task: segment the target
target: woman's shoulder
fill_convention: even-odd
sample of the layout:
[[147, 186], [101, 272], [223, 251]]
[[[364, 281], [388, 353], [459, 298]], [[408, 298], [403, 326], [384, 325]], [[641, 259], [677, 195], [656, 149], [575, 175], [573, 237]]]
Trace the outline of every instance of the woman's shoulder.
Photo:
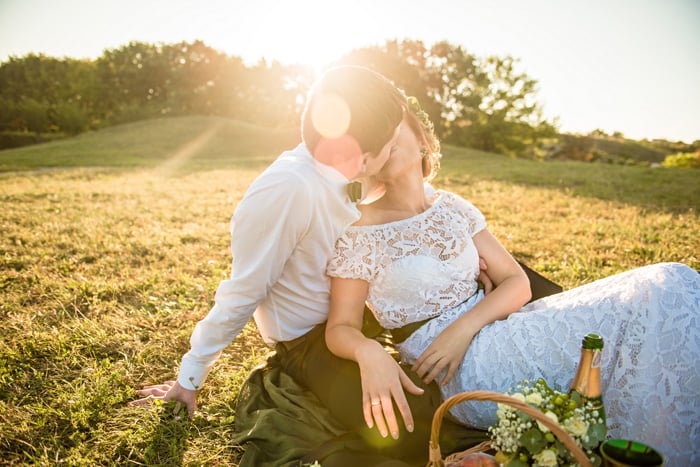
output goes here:
[[471, 201], [460, 195], [454, 192], [440, 189], [436, 191], [436, 202], [440, 202], [445, 205], [453, 207], [459, 209], [474, 209], [478, 211], [478, 209]]
[[470, 201], [456, 193], [439, 189], [437, 192], [440, 196], [439, 200], [447, 211], [452, 215], [456, 214], [460, 217], [467, 220], [471, 224], [476, 225], [475, 230], [480, 230], [486, 227], [486, 222], [484, 214]]

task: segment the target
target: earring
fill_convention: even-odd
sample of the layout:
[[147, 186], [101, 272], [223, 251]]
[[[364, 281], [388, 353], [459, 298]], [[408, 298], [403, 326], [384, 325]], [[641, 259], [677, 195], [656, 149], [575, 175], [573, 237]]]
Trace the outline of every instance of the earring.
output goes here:
[[420, 152], [422, 160], [423, 159], [425, 159], [428, 155], [428, 149], [424, 147], [421, 147]]

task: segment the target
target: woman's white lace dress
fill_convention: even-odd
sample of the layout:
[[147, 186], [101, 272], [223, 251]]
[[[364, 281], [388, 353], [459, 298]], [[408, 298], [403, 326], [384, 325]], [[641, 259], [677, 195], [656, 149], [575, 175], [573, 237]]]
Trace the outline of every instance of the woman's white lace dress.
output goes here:
[[[659, 449], [667, 457], [667, 465], [700, 465], [700, 415], [700, 275], [689, 267], [675, 263], [661, 263], [629, 271], [533, 302], [507, 318], [484, 327], [473, 339], [458, 373], [443, 390], [444, 398], [468, 390], [506, 391], [522, 380], [543, 377], [554, 388], [567, 392], [578, 363], [582, 338], [589, 332], [601, 334], [605, 342], [601, 372], [610, 438], [624, 438], [642, 441]], [[477, 289], [478, 254], [471, 237], [486, 227], [484, 216], [471, 203], [449, 192], [436, 191], [434, 204], [425, 212], [411, 218], [382, 225], [350, 227], [338, 241], [328, 272], [331, 276], [362, 279], [370, 282], [368, 304], [379, 321], [387, 330], [433, 317], [397, 347], [403, 360], [412, 364], [439, 333], [484, 297]], [[495, 422], [495, 403], [469, 402], [457, 405], [452, 411], [463, 423], [483, 429]]]

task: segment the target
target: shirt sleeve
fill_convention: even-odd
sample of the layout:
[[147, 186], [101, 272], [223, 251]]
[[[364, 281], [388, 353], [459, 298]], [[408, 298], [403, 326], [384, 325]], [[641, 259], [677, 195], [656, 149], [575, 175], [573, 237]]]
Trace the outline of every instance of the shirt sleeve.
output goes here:
[[190, 350], [183, 356], [177, 381], [186, 389], [195, 389], [201, 387], [209, 371], [222, 352], [235, 338], [250, 319], [255, 310], [281, 275], [285, 264], [291, 255], [299, 240], [308, 229], [311, 216], [311, 190], [300, 176], [287, 172], [263, 174], [253, 183], [235, 211], [231, 223], [231, 238], [232, 266], [231, 279], [220, 282], [215, 295], [215, 304], [206, 317], [197, 323], [190, 339]]

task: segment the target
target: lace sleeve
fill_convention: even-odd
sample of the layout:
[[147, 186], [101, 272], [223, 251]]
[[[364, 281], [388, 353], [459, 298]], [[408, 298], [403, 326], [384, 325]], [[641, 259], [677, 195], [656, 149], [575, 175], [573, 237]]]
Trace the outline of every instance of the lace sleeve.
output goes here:
[[467, 230], [470, 236], [474, 236], [481, 231], [487, 228], [485, 217], [482, 212], [469, 201], [454, 194], [451, 194], [452, 199], [451, 201], [455, 206], [458, 213], [462, 215], [467, 222]]
[[374, 262], [374, 254], [369, 241], [369, 237], [366, 232], [352, 231], [346, 231], [337, 241], [333, 255], [329, 263], [326, 271], [329, 276], [334, 277], [360, 279], [370, 282], [374, 276], [375, 271]]

